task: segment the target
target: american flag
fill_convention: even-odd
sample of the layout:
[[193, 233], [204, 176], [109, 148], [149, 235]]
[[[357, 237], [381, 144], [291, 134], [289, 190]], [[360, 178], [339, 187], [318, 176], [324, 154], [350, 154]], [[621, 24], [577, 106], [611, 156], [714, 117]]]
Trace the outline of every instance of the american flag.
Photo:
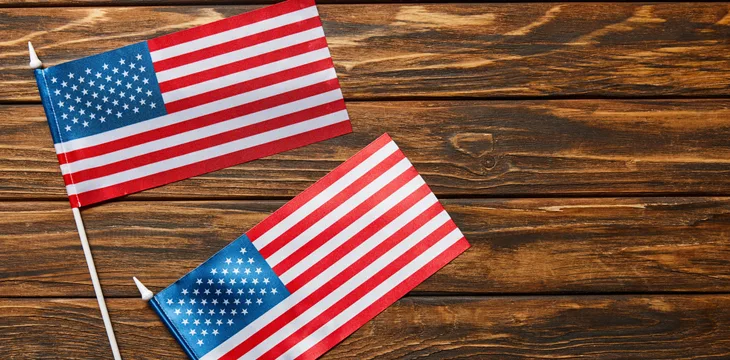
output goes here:
[[334, 170], [203, 264], [154, 297], [151, 302], [192, 359], [313, 359], [320, 356], [468, 248], [469, 244], [416, 170], [387, 133]]
[[78, 207], [154, 187], [266, 156], [351, 132], [351, 126], [314, 0], [290, 0], [272, 6], [78, 60], [35, 71], [71, 204]]

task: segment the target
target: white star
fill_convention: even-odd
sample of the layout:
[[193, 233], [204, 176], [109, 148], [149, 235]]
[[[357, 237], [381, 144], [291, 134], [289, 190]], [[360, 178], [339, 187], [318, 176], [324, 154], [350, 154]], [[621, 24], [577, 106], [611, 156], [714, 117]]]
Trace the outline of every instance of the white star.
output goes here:
[[205, 325], [209, 325], [211, 324], [211, 320], [209, 319], [207, 319], [204, 321]]
[[148, 84], [149, 80], [146, 78], [143, 79], [143, 84]]
[[205, 312], [201, 309], [198, 309], [197, 314], [199, 315], [201, 315]]
[[250, 305], [252, 303], [250, 299], [246, 299], [245, 303], [247, 304], [245, 305]]
[[232, 261], [231, 262], [231, 258], [226, 258], [225, 262], [226, 262], [227, 265], [230, 265]]
[[130, 68], [134, 68], [137, 66], [133, 63], [131, 63], [129, 64]]
[[227, 323], [230, 327], [233, 323], [233, 320], [231, 319], [230, 318], [227, 322]]
[[127, 89], [131, 89], [132, 85], [131, 83], [128, 83], [125, 85]]
[[209, 295], [210, 294], [210, 290], [208, 289], [207, 288], [204, 292], [204, 294]]
[[90, 87], [91, 85], [92, 87], [95, 86], [95, 81], [91, 80], [93, 81], [91, 81], [88, 83]]
[[233, 277], [231, 280], [230, 278], [230, 283], [231, 285], [235, 285], [236, 283], [235, 279]]
[[150, 102], [150, 107], [153, 108], [157, 107], [156, 106], [156, 105], [153, 101], [151, 104]]
[[57, 90], [54, 90], [54, 94], [58, 96], [59, 96], [61, 92], [59, 89], [55, 89]]
[[[221, 294], [221, 290], [220, 289], [216, 289], [215, 293], [216, 295], [220, 295]], [[216, 302], [214, 298], [214, 304], [218, 303]]]
[[199, 278], [196, 280], [196, 284], [200, 285], [201, 283], [202, 285], [202, 280], [203, 279]]
[[92, 113], [89, 115], [90, 119], [95, 119], [96, 117], [96, 115]]
[[227, 269], [223, 269], [222, 272], [223, 275], [227, 275], [228, 274], [228, 270]]
[[177, 309], [173, 312], [177, 315], [180, 315], [181, 313], [180, 309]]
[[87, 89], [83, 89], [82, 92], [83, 95], [88, 95], [88, 91]]
[[69, 78], [73, 79], [74, 78], [74, 74], [73, 73], [69, 73], [68, 76]]
[[84, 109], [80, 109], [79, 111], [80, 115], [84, 115], [85, 114], [85, 110]]
[[201, 346], [205, 343], [203, 341], [202, 339], [198, 339], [197, 342], [198, 345]]
[[258, 282], [259, 282], [257, 278], [254, 278], [252, 282], [254, 285], [258, 284]]
[[125, 64], [125, 60], [124, 59], [120, 59], [119, 62], [120, 65], [124, 65]]
[[69, 111], [74, 111], [75, 109], [75, 107], [73, 106], [69, 106]]
[[119, 96], [122, 98], [124, 98], [126, 93], [123, 91], [119, 93]]
[[184, 305], [185, 301], [182, 299], [181, 298], [178, 302], [179, 305]]
[[[92, 92], [92, 96], [94, 99], [98, 98], [98, 93], [94, 92], [93, 94]], [[109, 99], [105, 97], [104, 97], [104, 99]], [[106, 100], [103, 101], [106, 102]]]
[[121, 86], [122, 85], [122, 81], [118, 79], [118, 80], [115, 81], [115, 83], [117, 86]]
[[107, 75], [105, 78], [106, 81], [109, 82], [112, 80], [112, 77]]
[[99, 104], [97, 104], [95, 108], [97, 111], [101, 111], [102, 110], [102, 106]]
[[220, 278], [222, 279], [219, 279], [218, 283], [221, 285], [223, 285], [225, 283], [224, 279]]
[[198, 289], [194, 289], [193, 294], [195, 295], [199, 295], [199, 290]]
[[118, 99], [117, 101], [116, 99], [112, 101], [112, 104], [115, 106], [117, 106], [119, 102], [118, 103]]
[[188, 320], [189, 319], [183, 319], [182, 322], [183, 325], [187, 325], [189, 323]]
[[67, 132], [71, 130], [71, 128], [68, 124], [67, 126], [66, 124], [65, 129]]
[[149, 89], [146, 93], [147, 96], [151, 96], [152, 95], [152, 91], [150, 90]]
[[103, 117], [100, 117], [99, 121], [102, 123], [106, 122], [105, 121], [105, 117], [101, 116]]
[[246, 278], [243, 278], [241, 283], [243, 284], [247, 284], [248, 282]]
[[[204, 329], [201, 331], [201, 335], [206, 336], [208, 332], [206, 332], [208, 331]], [[202, 346], [202, 342], [201, 340], [201, 344]]]
[[254, 263], [254, 259], [253, 258], [249, 258], [248, 261], [249, 264], [253, 264]]
[[91, 105], [91, 102], [89, 101], [88, 101], [84, 104], [88, 107], [92, 106]]
[[102, 67], [103, 67], [103, 70], [108, 70], [108, 64], [104, 63]]
[[253, 295], [254, 293], [255, 295], [255, 290], [252, 288], [249, 289], [249, 294]]
[[230, 288], [226, 290], [226, 294], [230, 295], [231, 293], [232, 295], [232, 288], [231, 290]]
[[269, 284], [270, 280], [269, 282], [269, 278], [264, 278], [263, 282], [265, 283], [263, 284]]
[[217, 275], [217, 270], [218, 269], [214, 268], [211, 270], [211, 274], [215, 275], [216, 273]]
[[65, 99], [70, 100], [71, 97], [70, 94], [65, 94], [64, 97]]
[[190, 335], [194, 335], [196, 334], [196, 330], [195, 329], [191, 329], [189, 333]]
[[78, 123], [79, 119], [76, 117], [75, 116], [72, 120], [73, 123], [76, 124]]
[[137, 81], [139, 78], [139, 76], [137, 75], [133, 75], [133, 81]]
[[233, 273], [237, 275], [240, 272], [238, 268], [234, 268]]
[[128, 71], [125, 71], [121, 74], [125, 77], [127, 77], [129, 75]]
[[186, 312], [187, 315], [192, 315], [192, 310], [190, 309], [189, 308]]
[[101, 90], [105, 90], [105, 85], [101, 84], [97, 87]]
[[81, 83], [84, 83], [85, 82], [85, 78], [83, 77], [81, 77], [77, 80]]
[[54, 82], [54, 85], [57, 81], [57, 78], [55, 77], [54, 76], [51, 80], [53, 84]]
[[142, 55], [140, 54], [138, 54], [135, 56], [137, 60], [141, 60], [142, 59]]
[[76, 85], [72, 85], [72, 91], [76, 91], [78, 88]]
[[145, 72], [145, 67], [143, 66], [141, 67], [139, 67], [139, 71], [141, 72]]
[[214, 283], [212, 279], [208, 279], [207, 283], [208, 285], [212, 285]]
[[87, 68], [86, 70], [85, 68], [85, 73], [87, 74], [91, 74], [91, 69]]
[[239, 305], [240, 303], [240, 299], [235, 299], [234, 302], [235, 305]]
[[271, 291], [272, 294], [275, 295], [279, 292], [278, 291], [276, 288], [272, 288]]
[[214, 329], [212, 333], [215, 337], [216, 336], [218, 335], [218, 330], [216, 329]]
[[243, 315], [247, 315], [248, 313], [247, 309], [242, 309], [242, 313]]
[[222, 325], [222, 320], [218, 319], [216, 322], [217, 325]]
[[219, 313], [221, 314], [219, 315], [224, 315], [226, 314], [226, 310], [224, 309], [220, 309]]
[[76, 103], [80, 103], [81, 102], [81, 98], [80, 97], [76, 97], [75, 100]]
[[[243, 293], [243, 289], [238, 289], [237, 292], [238, 295], [242, 295]], [[244, 278], [243, 284], [245, 284], [245, 280]]]
[[123, 104], [123, 108], [124, 110], [128, 110], [129, 108], [128, 104]]
[[262, 272], [261, 268], [256, 268], [256, 271], [254, 271], [258, 274], [260, 274]]
[[260, 305], [263, 303], [262, 299], [258, 298], [256, 302], [259, 306]]
[[260, 294], [262, 295], [265, 295], [267, 293], [265, 288], [263, 288], [260, 290]]
[[173, 300], [172, 299], [168, 299], [167, 302], [168, 305], [172, 305], [173, 304]]
[[215, 313], [216, 312], [212, 309], [209, 310], [209, 315], [214, 315]]
[[250, 269], [248, 268], [247, 267], [244, 271], [245, 274], [248, 275], [251, 273]]
[[239, 265], [243, 263], [242, 259], [240, 258], [238, 258], [236, 262], [238, 265], [239, 263]]
[[224, 299], [223, 303], [224, 305], [228, 305], [229, 304], [229, 300], [228, 299]]
[[140, 99], [140, 101], [139, 101], [141, 105], [143, 105], [147, 102], [146, 101], [145, 99]]
[[237, 315], [237, 310], [233, 309], [231, 311], [231, 315], [233, 316]]
[[98, 71], [95, 75], [96, 78], [101, 78], [102, 74], [99, 72]]
[[195, 299], [191, 299], [190, 298], [189, 303], [192, 305], [196, 304], [196, 300]]
[[109, 90], [108, 91], [113, 94], [113, 92], [114, 94], [116, 90], [113, 88], [109, 88]]
[[67, 82], [63, 81], [61, 84], [62, 87], [67, 87]]
[[196, 326], [200, 325], [200, 321], [197, 319], [195, 319], [193, 323], [194, 323], [195, 327]]
[[63, 107], [64, 106], [64, 102], [63, 101], [59, 101], [58, 104], [59, 107]]
[[112, 114], [112, 110], [110, 109], [106, 109], [106, 113], [110, 115]]
[[119, 119], [120, 118], [122, 117], [122, 113], [121, 112], [117, 112], [116, 115]]
[[116, 67], [112, 69], [112, 71], [115, 75], [116, 74], [119, 72], [118, 67], [117, 69]]

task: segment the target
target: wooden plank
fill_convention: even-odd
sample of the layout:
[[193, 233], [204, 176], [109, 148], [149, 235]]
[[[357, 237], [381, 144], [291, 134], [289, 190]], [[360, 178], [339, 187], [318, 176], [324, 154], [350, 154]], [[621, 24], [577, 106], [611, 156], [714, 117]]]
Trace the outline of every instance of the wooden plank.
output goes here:
[[[570, 4], [543, 3], [539, 4], [400, 4], [320, 5], [325, 29], [346, 99], [449, 97], [491, 98], [496, 97], [588, 96], [593, 97], [730, 96], [730, 17], [727, 3], [684, 3], [654, 4], [610, 3]], [[29, 71], [26, 42], [32, 39], [44, 63], [52, 65], [251, 10], [253, 6], [149, 6], [145, 7], [21, 8], [0, 9], [0, 55], [0, 101], [38, 101], [36, 86]]]
[[[406, 359], [523, 358], [617, 358], [626, 359], [727, 358], [730, 354], [730, 295], [660, 296], [628, 296], [455, 298], [406, 298], [397, 302], [329, 352], [321, 359]], [[93, 359], [107, 359], [109, 352], [101, 320], [94, 299], [0, 299], [0, 308], [3, 312], [3, 323], [0, 327], [0, 351], [5, 359], [55, 359], [62, 353], [64, 358]], [[136, 299], [110, 299], [108, 303], [115, 330], [124, 359], [184, 359], [183, 353], [153, 312], [143, 301]]]
[[[536, 194], [567, 195], [601, 195], [612, 194], [635, 195], [668, 193], [718, 195], [730, 192], [730, 100], [678, 100], [668, 101], [567, 100], [563, 101], [350, 102], [348, 108], [354, 125], [354, 133], [299, 149], [132, 195], [136, 199], [194, 199], [272, 197], [293, 197], [383, 133], [389, 132], [439, 196], [532, 196]], [[0, 134], [4, 135], [0, 148], [0, 199], [65, 199], [65, 191], [42, 108], [38, 105], [0, 106]]]
[[[534, 294], [539, 293], [666, 292], [709, 292], [730, 291], [730, 198], [596, 198], [592, 199], [521, 199], [445, 200], [444, 204], [472, 245], [470, 249], [416, 289], [417, 293], [481, 294], [506, 293]], [[83, 215], [105, 293], [111, 296], [137, 296], [131, 277], [137, 275], [154, 291], [159, 291], [189, 271], [279, 207], [282, 201], [154, 202], [112, 202], [84, 210]], [[70, 211], [64, 202], [0, 202], [0, 242], [5, 248], [0, 254], [0, 297], [32, 296], [91, 297], [93, 293]]]

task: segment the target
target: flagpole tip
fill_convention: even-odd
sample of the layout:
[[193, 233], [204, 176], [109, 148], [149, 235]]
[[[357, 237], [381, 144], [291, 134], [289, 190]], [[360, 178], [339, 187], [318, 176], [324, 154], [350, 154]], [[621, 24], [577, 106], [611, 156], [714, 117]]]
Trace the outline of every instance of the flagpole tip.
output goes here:
[[28, 44], [30, 60], [29, 65], [31, 69], [36, 69], [41, 68], [43, 64], [42, 63], [38, 57], [31, 42], [29, 40]]
[[133, 279], [140, 293], [143, 300], [148, 301], [153, 297], [153, 292], [148, 289], [135, 277], [133, 277]]

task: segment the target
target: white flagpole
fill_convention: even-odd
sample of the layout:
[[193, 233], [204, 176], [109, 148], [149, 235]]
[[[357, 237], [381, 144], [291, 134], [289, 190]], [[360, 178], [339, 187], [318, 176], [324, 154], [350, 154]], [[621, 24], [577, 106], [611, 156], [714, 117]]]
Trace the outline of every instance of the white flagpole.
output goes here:
[[[78, 208], [72, 208], [72, 210], [86, 260], [99, 307], [101, 313], [111, 349], [115, 360], [122, 360], [116, 340], [112, 325], [105, 302], [104, 297], [91, 252], [82, 218]], [[43, 64], [39, 59], [31, 43], [28, 41], [30, 60], [29, 65], [33, 70], [41, 68]]]

